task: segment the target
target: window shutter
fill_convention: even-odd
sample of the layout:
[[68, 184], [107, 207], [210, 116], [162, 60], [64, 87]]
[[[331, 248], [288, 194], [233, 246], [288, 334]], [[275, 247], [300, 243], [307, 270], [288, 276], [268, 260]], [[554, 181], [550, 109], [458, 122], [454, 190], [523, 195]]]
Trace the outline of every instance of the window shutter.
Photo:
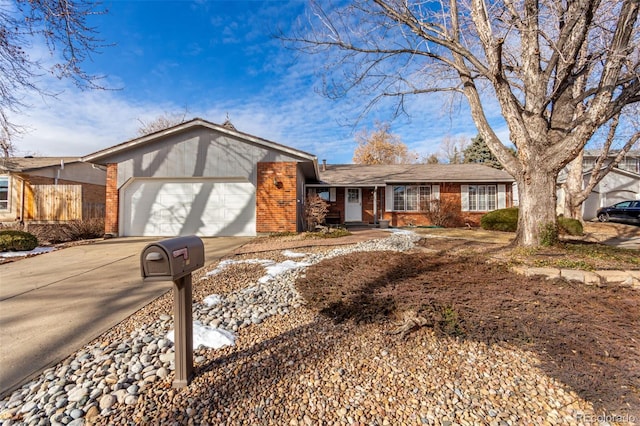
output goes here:
[[498, 184], [497, 187], [498, 202], [497, 206], [499, 210], [500, 209], [506, 208], [506, 186], [503, 184]]
[[335, 202], [336, 200], [336, 188], [329, 188], [329, 201], [331, 202]]
[[469, 211], [469, 185], [461, 185], [461, 207], [462, 211]]
[[393, 186], [389, 185], [385, 186], [385, 211], [389, 212], [394, 210], [393, 209]]
[[439, 185], [432, 185], [432, 199], [435, 200], [440, 200], [440, 192]]

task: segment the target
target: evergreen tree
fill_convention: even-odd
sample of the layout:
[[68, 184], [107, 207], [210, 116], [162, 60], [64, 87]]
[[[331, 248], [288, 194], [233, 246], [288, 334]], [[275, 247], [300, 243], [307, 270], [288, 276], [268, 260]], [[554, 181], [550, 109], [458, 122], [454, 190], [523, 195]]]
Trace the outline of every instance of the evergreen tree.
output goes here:
[[492, 153], [483, 139], [481, 135], [478, 135], [472, 139], [472, 143], [464, 149], [463, 154], [464, 158], [463, 163], [480, 163], [495, 168], [500, 169], [504, 168]]

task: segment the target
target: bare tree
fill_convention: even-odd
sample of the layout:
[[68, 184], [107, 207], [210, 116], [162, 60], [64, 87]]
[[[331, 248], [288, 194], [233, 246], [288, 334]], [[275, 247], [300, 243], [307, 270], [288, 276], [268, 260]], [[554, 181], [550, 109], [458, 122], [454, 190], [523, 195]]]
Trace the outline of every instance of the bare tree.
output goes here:
[[137, 131], [138, 136], [143, 136], [172, 127], [185, 122], [188, 111], [186, 108], [182, 113], [165, 113], [150, 121], [145, 121], [139, 118], [140, 126]]
[[408, 164], [416, 162], [417, 154], [410, 152], [407, 147], [398, 136], [389, 132], [391, 126], [387, 123], [377, 123], [375, 131], [369, 132], [365, 130], [356, 135], [356, 140], [358, 144], [354, 152], [353, 162], [357, 164]]
[[438, 150], [440, 157], [442, 163], [455, 164], [462, 164], [464, 161], [464, 151], [471, 142], [463, 137], [457, 137], [445, 136], [441, 142]]
[[[13, 152], [13, 138], [24, 131], [24, 127], [10, 121], [9, 112], [18, 112], [25, 108], [24, 93], [28, 91], [34, 91], [42, 95], [54, 95], [46, 87], [42, 87], [38, 80], [42, 75], [49, 74], [61, 79], [70, 79], [77, 87], [94, 89], [103, 88], [99, 83], [102, 77], [89, 74], [83, 69], [83, 65], [102, 45], [101, 40], [97, 39], [95, 29], [88, 25], [87, 18], [92, 15], [103, 13], [98, 2], [86, 0], [42, 0], [36, 1], [16, 0], [12, 2], [0, 2], [0, 128], [2, 132], [0, 139], [1, 148], [5, 156]], [[33, 57], [27, 52], [34, 42], [43, 42], [48, 48], [53, 61], [45, 61]]]
[[[516, 242], [520, 245], [537, 246], [546, 230], [556, 228], [556, 181], [559, 171], [578, 155], [597, 130], [640, 99], [640, 40], [638, 18], [639, 0], [494, 0], [445, 0], [435, 1], [385, 0], [355, 0], [348, 5], [334, 7], [318, 2], [312, 3], [312, 13], [299, 34], [287, 38], [301, 49], [312, 53], [329, 55], [324, 82], [327, 95], [337, 97], [358, 89], [374, 103], [386, 99], [395, 99], [398, 112], [402, 112], [407, 96], [443, 92], [464, 94], [474, 122], [484, 140], [503, 166], [516, 180], [519, 192], [520, 210]], [[492, 129], [487, 112], [497, 100], [518, 154], [514, 157]]]
[[428, 164], [439, 164], [440, 162], [440, 160], [436, 154], [430, 154], [428, 155], [423, 157], [421, 163]]

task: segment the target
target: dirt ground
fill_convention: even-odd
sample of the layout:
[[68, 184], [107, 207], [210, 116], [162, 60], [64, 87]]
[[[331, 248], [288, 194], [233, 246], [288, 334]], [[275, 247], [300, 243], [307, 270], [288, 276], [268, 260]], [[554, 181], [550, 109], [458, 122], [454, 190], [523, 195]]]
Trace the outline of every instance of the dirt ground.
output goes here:
[[[574, 390], [602, 413], [640, 417], [640, 291], [618, 286], [597, 287], [559, 280], [552, 281], [537, 277], [526, 278], [510, 272], [507, 262], [496, 261], [496, 252], [504, 258], [507, 248], [501, 243], [439, 238], [424, 238], [417, 249], [410, 253], [380, 252], [361, 252], [324, 261], [307, 269], [306, 277], [297, 281], [297, 287], [310, 306], [337, 322], [377, 323], [385, 330], [390, 331], [405, 312], [412, 312], [438, 333], [482, 342], [513, 345], [537, 354], [545, 372]], [[631, 252], [631, 258], [601, 260], [600, 265], [615, 264], [632, 269], [638, 253]], [[539, 259], [556, 260], [561, 249], [556, 252], [537, 253]], [[411, 333], [405, 337], [410, 343]]]

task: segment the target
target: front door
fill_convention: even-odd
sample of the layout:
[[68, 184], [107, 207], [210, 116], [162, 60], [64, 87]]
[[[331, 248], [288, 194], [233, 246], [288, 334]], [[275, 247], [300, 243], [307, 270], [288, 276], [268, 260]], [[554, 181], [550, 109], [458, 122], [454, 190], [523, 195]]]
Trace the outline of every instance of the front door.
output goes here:
[[345, 205], [345, 222], [358, 222], [362, 221], [362, 211], [361, 188], [346, 188]]

